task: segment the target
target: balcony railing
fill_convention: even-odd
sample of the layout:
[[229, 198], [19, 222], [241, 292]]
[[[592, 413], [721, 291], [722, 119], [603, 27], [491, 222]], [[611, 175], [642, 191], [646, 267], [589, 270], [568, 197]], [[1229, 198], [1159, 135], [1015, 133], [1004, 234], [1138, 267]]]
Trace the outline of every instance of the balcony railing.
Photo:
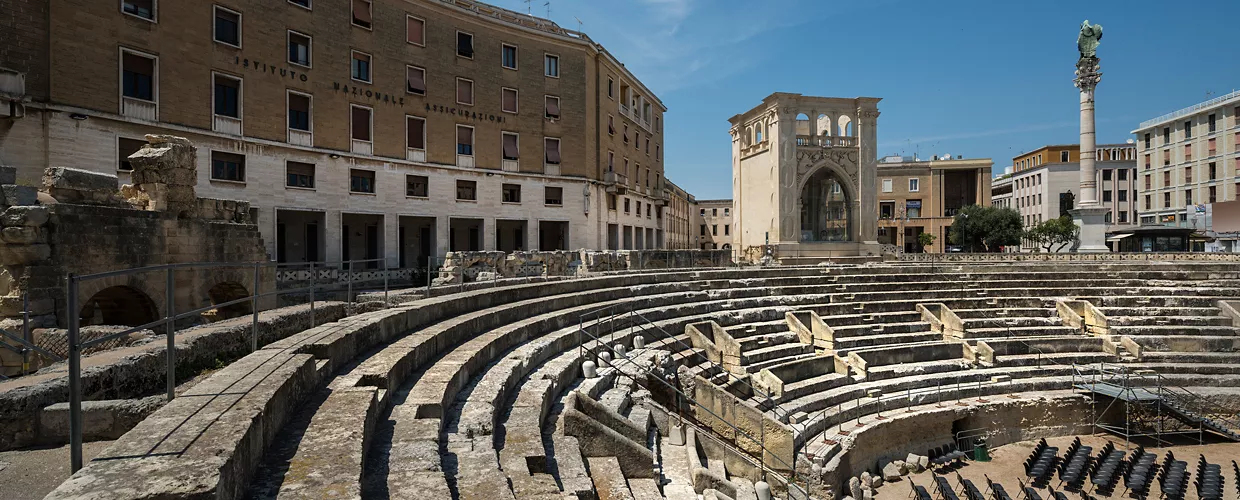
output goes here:
[[313, 146], [313, 136], [312, 132], [295, 129], [288, 129], [288, 142], [293, 145], [311, 147]]
[[149, 101], [127, 97], [122, 98], [122, 109], [121, 114], [125, 116], [135, 118], [152, 121], [157, 121], [157, 111], [158, 107], [157, 103]]
[[798, 147], [856, 147], [858, 138], [846, 136], [826, 136], [796, 135], [796, 143]]
[[407, 161], [426, 162], [426, 151], [423, 149], [407, 148]]
[[470, 168], [475, 167], [474, 157], [471, 155], [467, 155], [457, 154], [457, 166], [461, 167]]
[[504, 159], [502, 162], [502, 170], [509, 172], [519, 172], [519, 164], [518, 160]]
[[544, 173], [547, 175], [552, 175], [557, 176], [561, 175], [561, 164], [544, 163]]
[[214, 131], [219, 133], [239, 136], [242, 135], [242, 121], [237, 118], [219, 115], [214, 115], [213, 128]]
[[626, 175], [612, 171], [604, 172], [604, 182], [607, 186], [607, 193], [625, 194], [627, 192], [628, 180]]
[[373, 143], [369, 141], [365, 141], [356, 139], [352, 139], [351, 144], [351, 150], [353, 153], [369, 155], [373, 154]]

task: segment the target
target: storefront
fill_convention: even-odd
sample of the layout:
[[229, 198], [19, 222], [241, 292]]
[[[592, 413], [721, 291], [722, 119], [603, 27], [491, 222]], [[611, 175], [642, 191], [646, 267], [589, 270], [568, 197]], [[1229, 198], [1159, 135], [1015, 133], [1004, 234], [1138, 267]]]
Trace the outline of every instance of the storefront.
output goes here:
[[1180, 227], [1143, 225], [1133, 228], [1116, 231], [1108, 234], [1107, 243], [1113, 252], [1191, 252], [1193, 229]]

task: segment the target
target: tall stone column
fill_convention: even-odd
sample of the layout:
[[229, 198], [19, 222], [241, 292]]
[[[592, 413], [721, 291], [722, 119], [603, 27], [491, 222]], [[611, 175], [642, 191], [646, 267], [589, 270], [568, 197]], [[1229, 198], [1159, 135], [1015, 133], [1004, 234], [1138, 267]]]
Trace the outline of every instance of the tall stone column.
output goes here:
[[1098, 203], [1096, 171], [1095, 103], [1094, 94], [1101, 77], [1099, 60], [1094, 53], [1101, 37], [1102, 29], [1100, 25], [1092, 26], [1086, 21], [1082, 26], [1081, 35], [1078, 39], [1078, 49], [1082, 52], [1077, 64], [1075, 84], [1080, 90], [1080, 177], [1078, 206], [1070, 212], [1076, 225], [1080, 228], [1076, 251], [1082, 253], [1104, 253], [1110, 251], [1105, 243], [1105, 215], [1109, 210]]

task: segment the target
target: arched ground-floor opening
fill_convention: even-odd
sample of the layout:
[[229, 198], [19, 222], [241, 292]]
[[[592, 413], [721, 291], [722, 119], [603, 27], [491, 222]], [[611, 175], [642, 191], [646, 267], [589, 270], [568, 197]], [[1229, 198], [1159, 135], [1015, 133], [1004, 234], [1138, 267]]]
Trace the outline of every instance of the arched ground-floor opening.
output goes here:
[[158, 317], [157, 306], [144, 292], [128, 286], [119, 285], [106, 288], [96, 293], [84, 302], [79, 312], [80, 325], [113, 325], [138, 326], [155, 321]]
[[853, 241], [852, 233], [853, 209], [849, 190], [840, 179], [829, 168], [821, 168], [806, 181], [802, 190], [800, 199], [801, 217], [801, 227], [800, 242], [844, 242]]
[[[241, 284], [229, 281], [218, 283], [207, 291], [212, 304], [221, 304], [250, 296], [249, 291]], [[244, 301], [217, 308], [202, 315], [209, 321], [217, 321], [252, 314], [252, 309], [250, 301]]]

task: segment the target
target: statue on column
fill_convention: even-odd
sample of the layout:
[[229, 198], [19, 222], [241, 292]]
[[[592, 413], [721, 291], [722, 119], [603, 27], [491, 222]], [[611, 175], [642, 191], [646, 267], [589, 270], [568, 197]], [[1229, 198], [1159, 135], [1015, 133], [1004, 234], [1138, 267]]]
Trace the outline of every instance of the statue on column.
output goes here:
[[1099, 60], [1096, 52], [1103, 34], [1103, 27], [1099, 24], [1092, 25], [1086, 19], [1081, 26], [1077, 41], [1079, 56], [1077, 66], [1075, 83], [1078, 88], [1088, 92], [1092, 91], [1099, 81], [1101, 76]]

